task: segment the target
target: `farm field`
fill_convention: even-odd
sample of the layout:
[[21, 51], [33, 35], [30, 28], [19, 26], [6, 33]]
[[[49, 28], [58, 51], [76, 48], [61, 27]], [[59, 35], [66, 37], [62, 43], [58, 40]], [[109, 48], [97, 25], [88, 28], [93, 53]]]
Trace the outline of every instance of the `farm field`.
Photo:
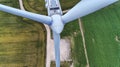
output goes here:
[[82, 19], [84, 30], [85, 39], [87, 48], [88, 55], [90, 66], [91, 67], [120, 67], [120, 8], [119, 10], [120, 5], [120, 1], [112, 5], [101, 10], [89, 15], [82, 18]]
[[[45, 67], [45, 53], [46, 51], [45, 46], [46, 48], [45, 41], [45, 35], [44, 28], [40, 25], [42, 24], [34, 23], [34, 21], [24, 20], [23, 19], [23, 18], [12, 15], [7, 13], [1, 12], [0, 13], [0, 67]], [[18, 0], [0, 0], [0, 3], [3, 4], [18, 8], [19, 8], [19, 5]]]

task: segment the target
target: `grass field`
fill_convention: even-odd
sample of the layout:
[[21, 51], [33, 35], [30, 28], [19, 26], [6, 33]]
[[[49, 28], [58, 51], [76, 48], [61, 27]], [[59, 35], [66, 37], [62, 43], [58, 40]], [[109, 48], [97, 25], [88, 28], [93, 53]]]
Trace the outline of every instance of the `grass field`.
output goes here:
[[[45, 51], [46, 53], [45, 48], [45, 36], [43, 26], [42, 28], [41, 24], [34, 23], [33, 21], [26, 20], [22, 20], [23, 18], [12, 15], [7, 13], [1, 12], [0, 13], [0, 67], [45, 67]], [[14, 7], [19, 8], [19, 5], [18, 0], [0, 0], [0, 3]]]
[[[65, 62], [61, 62], [61, 66], [59, 67], [71, 67], [69, 66], [73, 63], [66, 61], [67, 62], [63, 61]], [[56, 67], [56, 65], [54, 61], [51, 62], [51, 67]]]
[[84, 29], [84, 32], [86, 43], [88, 55], [90, 66], [91, 67], [120, 67], [120, 8], [119, 10], [120, 6], [120, 0], [119, 2], [115, 4], [101, 10], [87, 16], [82, 18], [83, 25]]

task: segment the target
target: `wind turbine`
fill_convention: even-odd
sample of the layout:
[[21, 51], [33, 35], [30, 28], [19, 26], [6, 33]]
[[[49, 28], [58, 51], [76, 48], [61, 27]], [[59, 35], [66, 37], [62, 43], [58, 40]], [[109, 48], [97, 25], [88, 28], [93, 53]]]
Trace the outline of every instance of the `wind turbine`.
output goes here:
[[32, 20], [37, 21], [41, 23], [46, 24], [51, 28], [53, 32], [53, 36], [55, 48], [55, 55], [56, 63], [56, 67], [60, 67], [60, 33], [61, 33], [63, 29], [65, 24], [78, 18], [80, 18], [94, 12], [103, 8], [109, 5], [118, 1], [119, 0], [82, 0], [70, 10], [65, 14], [63, 16], [62, 11], [59, 1], [60, 0], [45, 0], [46, 4], [46, 7], [48, 11], [48, 16], [38, 14], [29, 12], [28, 11], [24, 11], [19, 9], [14, 8], [0, 4], [0, 11], [2, 11], [13, 14], [19, 16], [20, 16], [31, 19]]

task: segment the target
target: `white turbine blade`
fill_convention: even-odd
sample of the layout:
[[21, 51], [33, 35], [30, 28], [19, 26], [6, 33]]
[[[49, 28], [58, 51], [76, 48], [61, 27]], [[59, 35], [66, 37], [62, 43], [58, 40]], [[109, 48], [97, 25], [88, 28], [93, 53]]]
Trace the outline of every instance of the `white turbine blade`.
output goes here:
[[55, 53], [56, 66], [56, 67], [60, 67], [60, 34], [59, 34], [55, 32], [53, 32], [54, 43]]
[[64, 15], [62, 17], [64, 23], [66, 23], [72, 21], [76, 19], [87, 15], [96, 11], [109, 5], [119, 0], [83, 0], [80, 2], [69, 11]]
[[19, 16], [20, 16], [31, 19], [35, 21], [36, 21], [50, 25], [52, 20], [51, 19], [50, 17], [43, 15], [33, 13], [22, 10], [14, 8], [0, 4], [0, 11], [2, 11], [12, 14]]

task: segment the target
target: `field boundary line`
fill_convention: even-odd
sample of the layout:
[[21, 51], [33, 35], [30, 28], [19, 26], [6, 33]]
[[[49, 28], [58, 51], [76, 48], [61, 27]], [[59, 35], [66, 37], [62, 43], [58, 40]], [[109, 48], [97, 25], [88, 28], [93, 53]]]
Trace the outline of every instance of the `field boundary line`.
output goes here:
[[87, 66], [85, 67], [91, 67], [89, 65], [88, 54], [87, 56], [86, 44], [84, 34], [83, 26], [81, 21], [79, 17], [78, 22], [79, 22], [80, 30], [82, 37], [83, 44], [85, 55], [87, 63]]

